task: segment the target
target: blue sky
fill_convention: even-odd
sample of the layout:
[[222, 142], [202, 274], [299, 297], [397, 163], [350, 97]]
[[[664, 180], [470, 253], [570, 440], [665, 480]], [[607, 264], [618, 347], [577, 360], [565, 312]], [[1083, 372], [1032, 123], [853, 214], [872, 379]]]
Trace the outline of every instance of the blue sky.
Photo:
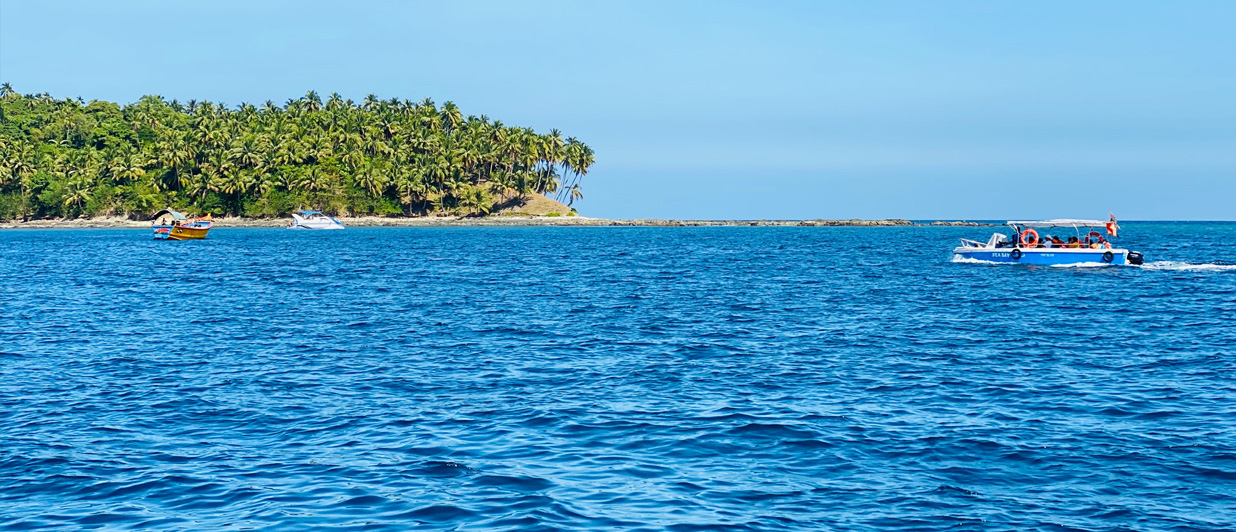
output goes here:
[[723, 218], [840, 218], [983, 219], [1104, 216], [1111, 210], [1124, 219], [1236, 219], [1236, 2], [735, 2], [725, 1], [465, 2], [57, 2], [6, 0], [0, 4], [0, 77], [20, 91], [130, 102], [145, 94], [237, 104], [300, 97], [309, 88], [360, 100], [369, 92], [384, 98], [454, 100], [463, 111], [545, 131], [555, 127], [592, 145], [599, 161], [584, 182], [583, 214], [604, 217]]

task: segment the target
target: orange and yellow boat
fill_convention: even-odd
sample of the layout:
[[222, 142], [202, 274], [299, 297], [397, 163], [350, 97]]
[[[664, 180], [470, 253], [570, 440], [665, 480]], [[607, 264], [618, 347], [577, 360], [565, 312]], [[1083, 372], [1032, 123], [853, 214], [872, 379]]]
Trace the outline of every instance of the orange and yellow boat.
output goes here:
[[155, 239], [185, 240], [194, 239], [204, 239], [213, 224], [213, 220], [211, 214], [191, 219], [180, 213], [169, 209], [165, 209], [156, 214], [152, 219], [153, 234]]

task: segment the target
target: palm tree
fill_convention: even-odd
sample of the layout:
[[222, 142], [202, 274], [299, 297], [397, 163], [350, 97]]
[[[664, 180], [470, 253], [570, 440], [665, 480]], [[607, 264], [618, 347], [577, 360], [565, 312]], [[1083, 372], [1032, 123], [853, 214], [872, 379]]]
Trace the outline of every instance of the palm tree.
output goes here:
[[218, 188], [224, 193], [232, 196], [231, 201], [233, 213], [239, 215], [242, 211], [243, 195], [255, 186], [256, 181], [253, 172], [249, 170], [241, 170], [222, 177], [221, 182]]
[[595, 161], [595, 155], [591, 148], [576, 139], [573, 137], [568, 140], [565, 152], [564, 166], [569, 169], [574, 174], [572, 179], [568, 183], [564, 190], [568, 190], [573, 196], [577, 189], [579, 180], [588, 173], [590, 167]]
[[113, 173], [119, 183], [124, 183], [133, 181], [139, 178], [145, 174], [144, 163], [139, 155], [130, 152], [123, 155], [121, 158], [113, 160]]
[[460, 109], [451, 101], [448, 101], [443, 104], [440, 115], [442, 123], [442, 129], [448, 133], [452, 131], [463, 121]]
[[68, 181], [63, 202], [63, 206], [75, 206], [80, 210], [86, 202], [90, 200], [94, 188], [92, 183], [89, 179], [83, 178], [77, 178]]
[[367, 165], [360, 170], [357, 176], [357, 182], [374, 197], [380, 196], [387, 186], [387, 182], [385, 176], [377, 169], [372, 165]]
[[261, 154], [263, 151], [263, 143], [257, 136], [249, 135], [236, 144], [227, 152], [236, 165], [242, 168], [252, 168], [258, 165], [261, 161]]
[[332, 92], [329, 96], [328, 100], [326, 104], [326, 109], [333, 112], [336, 112], [343, 108], [344, 103], [343, 102], [341, 95], [336, 92]]
[[312, 113], [321, 110], [321, 100], [316, 91], [310, 90], [306, 94], [303, 100], [305, 104], [305, 110]]

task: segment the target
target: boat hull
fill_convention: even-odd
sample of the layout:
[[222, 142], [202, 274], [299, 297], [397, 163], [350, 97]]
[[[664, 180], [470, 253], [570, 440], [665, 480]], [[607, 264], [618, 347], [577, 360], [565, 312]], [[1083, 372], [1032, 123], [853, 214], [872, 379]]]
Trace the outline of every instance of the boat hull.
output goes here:
[[342, 224], [336, 223], [319, 223], [315, 222], [299, 223], [294, 223], [287, 228], [292, 229], [300, 229], [323, 230], [336, 230], [346, 228]]
[[197, 228], [185, 226], [178, 226], [173, 228], [172, 228], [169, 234], [166, 238], [172, 240], [180, 240], [203, 239], [206, 237], [210, 227], [202, 228]]
[[287, 228], [291, 229], [331, 230], [345, 229], [345, 227], [342, 223], [332, 217], [320, 213], [312, 210], [311, 216], [305, 216], [295, 213], [292, 214], [293, 219]]
[[153, 226], [153, 238], [157, 240], [165, 240], [169, 239], [171, 232], [174, 227], [169, 225], [164, 226]]
[[[984, 248], [955, 248], [954, 255], [960, 259], [996, 263], [1043, 265], [1067, 265], [1082, 264], [1105, 265], [1122, 265], [1127, 263], [1128, 250], [1119, 249], [1055, 248], [1034, 248], [1030, 249], [1000, 248], [996, 249]], [[1015, 251], [1020, 251], [1019, 257]]]

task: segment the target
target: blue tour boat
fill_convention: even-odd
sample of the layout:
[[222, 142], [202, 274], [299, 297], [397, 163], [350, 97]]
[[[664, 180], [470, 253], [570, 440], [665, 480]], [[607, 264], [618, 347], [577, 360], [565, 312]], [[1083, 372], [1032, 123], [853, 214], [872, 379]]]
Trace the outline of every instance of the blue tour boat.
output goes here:
[[997, 263], [1012, 263], [1042, 265], [1066, 265], [1085, 264], [1104, 265], [1143, 264], [1142, 253], [1114, 247], [1107, 237], [1115, 237], [1119, 228], [1113, 215], [1110, 221], [1063, 219], [1040, 221], [1010, 221], [1006, 223], [1014, 232], [1011, 236], [998, 233], [993, 234], [986, 243], [961, 238], [962, 245], [953, 250], [955, 260]]

